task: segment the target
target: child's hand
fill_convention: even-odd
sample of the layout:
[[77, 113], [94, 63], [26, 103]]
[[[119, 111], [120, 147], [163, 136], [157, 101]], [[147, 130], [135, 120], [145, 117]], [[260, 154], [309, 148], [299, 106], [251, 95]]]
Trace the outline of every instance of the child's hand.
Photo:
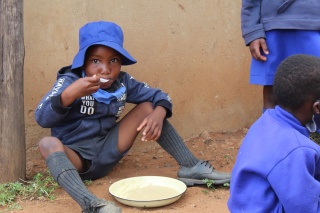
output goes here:
[[94, 75], [95, 76], [81, 78], [77, 80], [70, 85], [62, 92], [61, 97], [61, 104], [66, 107], [71, 105], [75, 100], [84, 96], [91, 95], [91, 94], [96, 92], [100, 87], [100, 79], [98, 76]]
[[81, 78], [74, 82], [72, 85], [74, 84], [75, 88], [73, 89], [77, 90], [77, 92], [78, 98], [89, 95], [96, 92], [100, 87], [100, 79], [98, 76], [94, 75], [95, 76]]
[[142, 132], [143, 135], [141, 139], [143, 141], [154, 141], [158, 140], [161, 134], [163, 123], [163, 121], [166, 115], [166, 111], [163, 107], [159, 106], [155, 108], [155, 110], [144, 119], [137, 129], [137, 131], [141, 131], [144, 127], [143, 134]]
[[267, 44], [264, 38], [260, 38], [255, 40], [250, 43], [249, 47], [252, 57], [256, 59], [257, 60], [262, 61], [266, 61], [267, 59], [267, 57], [263, 55], [262, 55], [261, 51], [266, 55], [270, 54], [269, 53], [268, 49]]

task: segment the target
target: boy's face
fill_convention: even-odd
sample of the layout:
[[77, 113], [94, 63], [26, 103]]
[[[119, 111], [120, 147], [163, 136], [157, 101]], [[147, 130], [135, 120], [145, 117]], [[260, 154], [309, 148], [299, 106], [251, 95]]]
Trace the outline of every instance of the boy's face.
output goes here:
[[91, 76], [96, 75], [101, 78], [102, 78], [108, 81], [106, 82], [101, 82], [100, 87], [100, 88], [104, 89], [109, 88], [112, 84], [118, 77], [120, 72], [121, 66], [121, 56], [118, 52], [111, 48], [101, 45], [95, 45], [90, 47], [87, 51], [84, 63], [84, 68], [86, 75], [90, 77]]

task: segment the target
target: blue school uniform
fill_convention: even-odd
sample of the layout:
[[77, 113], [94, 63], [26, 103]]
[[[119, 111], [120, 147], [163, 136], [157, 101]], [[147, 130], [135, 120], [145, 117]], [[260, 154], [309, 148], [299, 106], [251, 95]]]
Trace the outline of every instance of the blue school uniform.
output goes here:
[[245, 137], [238, 152], [237, 159], [232, 172], [230, 190], [230, 197], [228, 201], [228, 207], [231, 213], [262, 212], [286, 212], [295, 213], [308, 212], [313, 213], [320, 212], [320, 147], [309, 138], [309, 132], [306, 127], [301, 125], [299, 121], [291, 114], [277, 105], [276, 108], [267, 110], [252, 126]]
[[82, 77], [82, 69], [73, 69], [69, 66], [63, 68], [58, 72], [56, 81], [51, 91], [48, 92], [40, 102], [35, 112], [35, 119], [40, 126], [46, 128], [51, 128], [51, 135], [58, 138], [64, 145], [70, 148], [79, 154], [85, 159], [90, 161], [91, 166], [89, 170], [84, 173], [80, 173], [81, 179], [86, 180], [90, 179], [93, 180], [105, 176], [123, 156], [117, 149], [118, 137], [118, 119], [121, 115], [125, 107], [126, 103], [138, 104], [144, 102], [151, 102], [154, 108], [158, 106], [164, 107], [167, 111], [167, 118], [172, 116], [172, 105], [170, 97], [160, 89], [150, 87], [145, 83], [135, 80], [132, 76], [125, 72], [121, 71], [118, 78], [107, 91], [115, 96], [109, 96], [108, 104], [97, 101], [94, 95], [90, 95], [82, 97], [76, 100], [68, 107], [63, 107], [60, 101], [61, 93], [70, 85], [75, 81]]
[[278, 66], [282, 60], [291, 55], [296, 54], [307, 54], [316, 56], [320, 56], [320, 1], [292, 0], [281, 1], [277, 0], [261, 0], [257, 1], [247, 0], [242, 0], [241, 19], [241, 23], [242, 35], [246, 45], [259, 38], [265, 38], [266, 40], [269, 51], [266, 62], [257, 61], [253, 57], [250, 69], [250, 84], [267, 85], [273, 85], [274, 75]]
[[292, 30], [272, 30], [266, 32], [266, 41], [268, 46], [269, 54], [265, 56], [268, 58], [266, 62], [255, 60], [257, 59], [252, 58], [250, 69], [250, 83], [260, 85], [273, 85], [274, 78], [277, 68], [282, 61], [286, 58], [292, 55], [297, 54], [306, 54], [320, 57], [320, 31]]

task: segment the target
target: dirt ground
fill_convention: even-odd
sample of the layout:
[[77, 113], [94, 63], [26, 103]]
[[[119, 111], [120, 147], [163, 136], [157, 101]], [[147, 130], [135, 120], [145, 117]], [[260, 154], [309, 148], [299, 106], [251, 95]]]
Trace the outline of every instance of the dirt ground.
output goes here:
[[[183, 196], [176, 202], [166, 206], [154, 208], [138, 208], [126, 206], [116, 201], [110, 194], [108, 190], [109, 186], [116, 181], [129, 177], [149, 175], [154, 175], [165, 176], [175, 178], [177, 177], [178, 166], [174, 159], [165, 152], [161, 148], [156, 142], [142, 142], [138, 141], [134, 146], [109, 175], [93, 182], [88, 188], [98, 197], [114, 201], [122, 208], [122, 212], [126, 213], [145, 212], [159, 213], [166, 212], [188, 212], [217, 213], [225, 213], [229, 212], [226, 204], [229, 196], [229, 188], [221, 186], [214, 190], [208, 189], [205, 185], [201, 186], [188, 187]], [[197, 136], [185, 140], [186, 144], [199, 159], [208, 160], [218, 170], [226, 172], [230, 172], [235, 161], [238, 149], [247, 130], [248, 129], [243, 129], [233, 132], [216, 132], [218, 133], [205, 132]], [[79, 213], [81, 210], [77, 203], [71, 199], [68, 194], [59, 188], [55, 192], [56, 199], [53, 201], [44, 200], [18, 201], [24, 210], [16, 210], [12, 212], [53, 213]], [[38, 162], [40, 166], [44, 162]]]

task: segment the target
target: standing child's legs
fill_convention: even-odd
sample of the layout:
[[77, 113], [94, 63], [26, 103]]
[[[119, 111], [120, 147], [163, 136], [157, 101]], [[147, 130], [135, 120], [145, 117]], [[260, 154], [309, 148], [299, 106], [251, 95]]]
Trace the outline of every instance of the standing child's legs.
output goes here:
[[45, 160], [51, 174], [56, 182], [78, 203], [84, 212], [92, 212], [94, 209], [101, 213], [106, 212], [121, 212], [121, 209], [115, 206], [115, 204], [109, 201], [106, 201], [99, 199], [90, 192], [83, 183], [78, 173], [85, 171], [89, 167], [81, 157], [76, 153], [72, 150], [66, 147], [61, 143], [59, 139], [52, 137], [44, 137], [39, 143], [39, 149], [42, 156]]

